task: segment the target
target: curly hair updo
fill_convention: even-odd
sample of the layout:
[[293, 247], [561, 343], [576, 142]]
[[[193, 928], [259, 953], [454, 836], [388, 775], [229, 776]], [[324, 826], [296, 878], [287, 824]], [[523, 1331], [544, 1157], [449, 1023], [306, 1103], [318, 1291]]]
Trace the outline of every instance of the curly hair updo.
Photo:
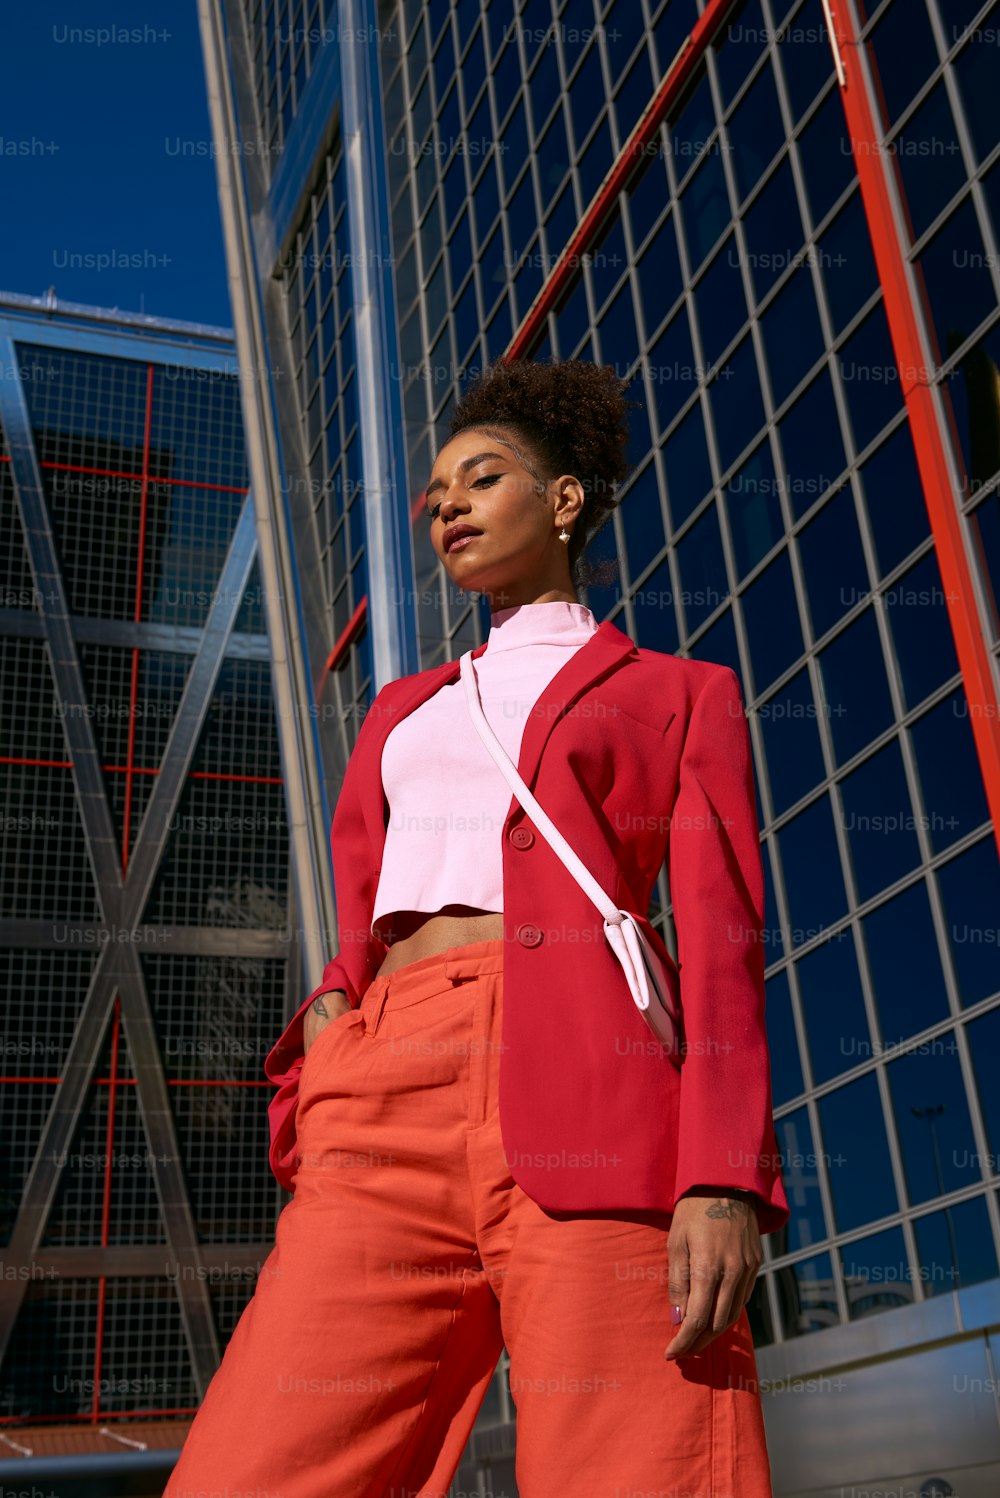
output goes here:
[[618, 504], [617, 490], [631, 469], [625, 456], [629, 437], [628, 408], [640, 403], [624, 399], [625, 382], [618, 377], [613, 367], [577, 359], [559, 361], [552, 355], [546, 362], [498, 361], [486, 368], [451, 411], [449, 439], [470, 428], [482, 429], [499, 440], [511, 441], [521, 461], [541, 483], [566, 473], [578, 478], [586, 496], [567, 549], [573, 583], [577, 588], [608, 581], [602, 569], [589, 566], [582, 560], [584, 549]]

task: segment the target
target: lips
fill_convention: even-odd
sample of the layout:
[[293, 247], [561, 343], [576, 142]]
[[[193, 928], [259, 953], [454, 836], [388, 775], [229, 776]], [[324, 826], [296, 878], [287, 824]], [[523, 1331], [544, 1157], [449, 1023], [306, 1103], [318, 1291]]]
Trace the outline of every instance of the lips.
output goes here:
[[456, 526], [445, 534], [445, 552], [449, 552], [457, 546], [464, 544], [473, 537], [481, 535], [481, 531], [476, 528], [464, 524]]

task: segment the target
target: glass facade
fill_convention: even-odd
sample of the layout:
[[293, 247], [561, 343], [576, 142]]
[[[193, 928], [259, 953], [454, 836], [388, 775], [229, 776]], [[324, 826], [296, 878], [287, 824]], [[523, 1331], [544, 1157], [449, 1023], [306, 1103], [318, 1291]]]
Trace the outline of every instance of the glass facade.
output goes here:
[[285, 798], [237, 381], [226, 333], [94, 312], [85, 321], [1, 299], [0, 490], [4, 544], [0, 558], [0, 659], [5, 705], [2, 754], [4, 857], [0, 866], [0, 982], [4, 995], [3, 1133], [7, 1142], [0, 1220], [6, 1283], [0, 1313], [0, 1417], [6, 1426], [71, 1426], [59, 1450], [83, 1450], [103, 1420], [171, 1422], [194, 1411], [270, 1246], [280, 1193], [266, 1169], [268, 1084], [260, 1068], [288, 1004], [290, 884]]
[[[1000, 131], [992, 101], [1000, 81], [1000, 5], [969, 0], [852, 0], [830, 36], [823, 0], [566, 0], [457, 4], [383, 0], [377, 5], [385, 140], [384, 191], [391, 234], [402, 397], [416, 588], [412, 613], [423, 667], [481, 641], [488, 616], [450, 585], [431, 548], [421, 493], [456, 399], [481, 366], [503, 355], [583, 357], [614, 365], [642, 406], [632, 414], [631, 478], [587, 559], [614, 564], [582, 600], [645, 647], [732, 665], [743, 683], [754, 753], [767, 894], [767, 994], [776, 1128], [792, 1218], [785, 1232], [769, 1235], [750, 1313], [762, 1369], [820, 1368], [846, 1345], [877, 1356], [864, 1323], [896, 1310], [902, 1347], [908, 1308], [980, 1287], [996, 1314], [1000, 1236], [996, 1108], [988, 1084], [1000, 994], [995, 739], [977, 718], [995, 713], [1000, 645], [1000, 378]], [[350, 503], [364, 418], [350, 392], [353, 341], [338, 272], [307, 275], [301, 256], [347, 236], [337, 138], [305, 172], [295, 265], [281, 279], [299, 397], [289, 422], [322, 499], [315, 508], [335, 659], [353, 663], [346, 695], [361, 704], [371, 691], [370, 643], [358, 625], [366, 581], [363, 528]], [[884, 1452], [855, 1450], [855, 1467], [798, 1465], [782, 1492], [914, 1473], [888, 1403], [880, 1410]], [[490, 1482], [512, 1482], [513, 1413], [503, 1360], [480, 1420]], [[778, 1469], [798, 1433], [768, 1409]], [[650, 913], [671, 937], [671, 900], [664, 870]], [[866, 135], [849, 116], [844, 67], [873, 124]], [[978, 639], [979, 684], [957, 621], [964, 610]], [[245, 8], [249, 50], [266, 49], [258, 10]], [[907, 331], [921, 353], [913, 368], [902, 357]], [[838, 1327], [851, 1344], [812, 1336]]]

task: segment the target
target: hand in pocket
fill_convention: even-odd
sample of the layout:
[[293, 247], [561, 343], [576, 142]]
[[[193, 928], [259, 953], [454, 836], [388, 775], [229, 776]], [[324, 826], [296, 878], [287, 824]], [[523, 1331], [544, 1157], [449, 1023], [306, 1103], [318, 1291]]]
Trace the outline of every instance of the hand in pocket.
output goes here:
[[304, 1017], [303, 1028], [304, 1055], [307, 1055], [317, 1038], [328, 1025], [352, 1010], [345, 991], [336, 990], [318, 996], [309, 1007]]

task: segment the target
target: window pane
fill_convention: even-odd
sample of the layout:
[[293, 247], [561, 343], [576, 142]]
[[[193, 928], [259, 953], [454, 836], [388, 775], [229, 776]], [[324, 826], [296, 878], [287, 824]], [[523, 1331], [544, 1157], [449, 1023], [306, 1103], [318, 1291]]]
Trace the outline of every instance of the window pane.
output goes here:
[[685, 619], [688, 633], [694, 633], [701, 624], [724, 603], [728, 596], [726, 571], [716, 504], [710, 503], [706, 511], [675, 545], [679, 561]]
[[883, 105], [884, 125], [888, 129], [934, 71], [938, 63], [937, 51], [923, 0], [911, 0], [910, 4], [889, 6], [884, 17], [875, 27], [868, 41], [868, 47], [875, 83], [875, 94]]
[[775, 1132], [782, 1178], [791, 1213], [786, 1229], [788, 1251], [794, 1251], [822, 1241], [828, 1236], [819, 1189], [817, 1155], [807, 1109], [803, 1107], [775, 1121]]
[[779, 485], [775, 473], [769, 443], [765, 440], [732, 478], [725, 492], [726, 508], [736, 556], [738, 577], [743, 578], [784, 536], [784, 526], [779, 497]]
[[760, 693], [799, 657], [804, 650], [788, 551], [786, 546], [778, 555], [747, 588], [743, 595], [743, 610], [749, 638], [755, 690]]
[[902, 404], [898, 369], [883, 306], [878, 304], [840, 350], [838, 365], [841, 381], [848, 406], [857, 450], [862, 451], [894, 417]]
[[817, 638], [824, 634], [869, 591], [867, 570], [858, 526], [853, 493], [849, 485], [845, 485], [839, 492], [829, 498], [812, 521], [799, 533], [799, 553], [806, 577], [813, 632]]
[[914, 1298], [907, 1253], [902, 1228], [897, 1226], [845, 1245], [839, 1250], [850, 1319], [854, 1320], [911, 1303]]
[[843, 764], [892, 723], [894, 716], [879, 636], [873, 609], [868, 608], [824, 648], [818, 657], [824, 688], [824, 701], [838, 765]]
[[759, 303], [802, 247], [803, 235], [796, 191], [789, 158], [785, 156], [775, 169], [767, 183], [743, 216], [747, 253], [755, 295]]
[[902, 1155], [909, 1202], [918, 1204], [977, 1182], [981, 1177], [954, 1032], [949, 1030], [904, 1056], [890, 1062], [886, 1067]]
[[834, 334], [839, 335], [878, 286], [878, 278], [860, 192], [855, 191], [820, 239], [818, 252]]
[[937, 342], [939, 362], [947, 360], [997, 306], [989, 264], [972, 199], [967, 197], [918, 258]]
[[675, 654], [679, 644], [679, 637], [673, 591], [668, 563], [665, 559], [650, 575], [632, 597], [636, 626], [636, 641], [641, 647]]
[[921, 879], [865, 917], [861, 923], [876, 1004], [883, 1046], [893, 1046], [945, 1018], [950, 1010], [926, 885]]
[[921, 856], [898, 736], [894, 737], [841, 782], [841, 793], [856, 885], [860, 900], [866, 901], [920, 865]]
[[[828, 1252], [811, 1259], [798, 1261], [789, 1266], [788, 1275], [780, 1277], [779, 1297], [781, 1301], [782, 1321], [786, 1339], [820, 1330], [839, 1324], [839, 1313], [835, 1294], [832, 1261]], [[793, 1285], [789, 1290], [788, 1279]]]
[[729, 120], [727, 128], [740, 200], [746, 197], [784, 142], [785, 136], [771, 66], [766, 64]]
[[917, 1219], [914, 1225], [925, 1295], [945, 1294], [997, 1277], [998, 1269], [985, 1197], [979, 1196]]
[[855, 175], [852, 148], [845, 121], [843, 107], [838, 88], [833, 88], [797, 139], [797, 150], [803, 169], [813, 226], [819, 224]]
[[779, 430], [787, 475], [786, 481], [794, 515], [798, 518], [813, 506], [818, 499], [843, 471], [845, 460], [839, 422], [829, 370], [824, 368], [799, 397], [780, 422]]
[[823, 794], [776, 833], [782, 866], [792, 928], [790, 936], [793, 948], [826, 929], [845, 915], [847, 902], [829, 795]]
[[721, 156], [715, 145], [706, 155], [680, 197], [681, 220], [692, 273], [696, 270], [730, 221], [730, 211]]
[[671, 523], [675, 529], [679, 527], [713, 485], [700, 403], [696, 403], [667, 441], [663, 449]]
[[651, 558], [659, 552], [665, 543], [665, 537], [655, 463], [650, 461], [640, 475], [632, 480], [622, 501], [622, 516], [627, 558], [630, 576], [634, 578], [647, 566]]
[[787, 970], [783, 969], [767, 981], [765, 1010], [772, 1085], [772, 1104], [775, 1109], [803, 1092], [804, 1084], [797, 1040], [792, 1012]]
[[940, 852], [989, 818], [981, 770], [969, 720], [969, 704], [963, 689], [959, 688], [912, 724], [911, 734], [917, 757], [930, 843], [935, 852]]
[[966, 1030], [976, 1083], [979, 1104], [983, 1117], [987, 1143], [988, 1157], [983, 1163], [985, 1176], [1000, 1175], [1000, 1089], [996, 1085], [996, 1059], [1000, 1051], [1000, 1006], [969, 1022]]
[[997, 928], [997, 913], [1000, 909], [1000, 865], [994, 838], [988, 836], [938, 869], [938, 881], [945, 912], [961, 1002], [970, 1005], [1000, 990], [1000, 963]]
[[795, 271], [761, 317], [774, 404], [777, 408], [784, 402], [824, 352], [824, 340], [816, 304], [810, 269], [806, 265]]
[[798, 959], [796, 966], [814, 1084], [819, 1085], [871, 1058], [872, 1047], [852, 933], [846, 928], [821, 946]]
[[760, 385], [760, 378], [752, 336], [748, 333], [730, 356], [724, 368], [720, 369], [709, 386], [720, 462], [723, 472], [730, 467], [766, 424]]
[[704, 361], [708, 366], [715, 365], [747, 319], [747, 311], [734, 236], [730, 235], [700, 278], [694, 293]]
[[817, 1104], [829, 1172], [836, 1231], [846, 1231], [895, 1212], [899, 1207], [890, 1161], [883, 1114], [875, 1074], [870, 1073], [818, 1099]]
[[903, 421], [891, 436], [876, 449], [860, 470], [881, 576], [890, 572], [925, 539], [929, 531], [929, 522], [908, 421]]
[[822, 0], [807, 0], [796, 13], [790, 24], [781, 29], [778, 52], [795, 123], [799, 120], [833, 72], [832, 54], [826, 30]]
[[808, 670], [804, 667], [759, 708], [768, 766], [768, 775], [775, 814], [780, 815], [823, 780], [825, 776], [816, 712]]
[[907, 707], [913, 707], [959, 669], [936, 553], [930, 550], [884, 595]]
[[902, 179], [905, 203], [909, 213], [912, 240], [917, 240], [966, 182], [966, 174], [945, 85], [941, 81], [892, 144]]

